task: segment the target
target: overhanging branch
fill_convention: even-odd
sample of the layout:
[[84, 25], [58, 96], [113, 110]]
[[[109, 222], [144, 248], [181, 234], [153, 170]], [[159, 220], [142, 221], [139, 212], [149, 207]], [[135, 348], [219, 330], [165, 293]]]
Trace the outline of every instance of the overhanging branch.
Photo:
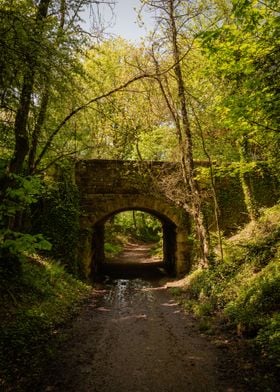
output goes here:
[[179, 62], [180, 62], [186, 57], [190, 50], [190, 47], [181, 57], [178, 61], [166, 69], [159, 73], [143, 73], [136, 76], [130, 79], [121, 85], [105, 93], [93, 98], [84, 104], [72, 110], [60, 123], [54, 130], [51, 134], [45, 145], [34, 164], [35, 171], [51, 145], [53, 140], [58, 133], [69, 120], [78, 113], [88, 107], [92, 104], [110, 96], [118, 92], [123, 91], [131, 84], [137, 81], [145, 78], [149, 78], [158, 79], [158, 77], [167, 73], [177, 66]]

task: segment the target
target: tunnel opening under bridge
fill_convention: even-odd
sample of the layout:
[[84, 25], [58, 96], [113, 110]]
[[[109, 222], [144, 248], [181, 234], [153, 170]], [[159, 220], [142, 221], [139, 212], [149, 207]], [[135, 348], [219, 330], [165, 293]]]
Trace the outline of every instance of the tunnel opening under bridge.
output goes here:
[[[176, 226], [171, 220], [157, 212], [146, 209], [134, 209], [117, 210], [105, 217], [95, 224], [93, 228], [92, 245], [93, 254], [92, 255], [92, 267], [95, 275], [105, 273], [116, 272], [117, 269], [120, 272], [133, 271], [136, 276], [138, 271], [154, 267], [163, 268], [168, 274], [172, 275], [176, 273]], [[159, 260], [148, 256], [145, 260], [137, 258], [137, 249], [140, 254], [141, 249], [145, 248], [144, 241], [144, 236], [140, 235], [137, 242], [137, 235], [134, 237], [135, 243], [133, 243], [133, 239], [126, 248], [126, 254], [110, 258], [106, 246], [109, 242], [110, 231], [109, 226], [112, 221], [123, 213], [129, 213], [133, 213], [134, 219], [136, 214], [143, 213], [142, 217], [147, 220], [149, 217], [160, 226], [160, 232], [157, 237], [161, 237], [162, 245], [162, 254]], [[143, 226], [140, 228], [148, 231], [148, 227]], [[150, 243], [147, 240], [147, 245]], [[131, 252], [128, 251], [130, 247]]]

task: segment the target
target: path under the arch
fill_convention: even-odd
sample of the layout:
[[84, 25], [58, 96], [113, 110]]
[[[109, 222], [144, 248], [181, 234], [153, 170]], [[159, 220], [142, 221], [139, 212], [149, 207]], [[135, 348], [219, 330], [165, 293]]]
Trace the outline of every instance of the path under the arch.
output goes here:
[[151, 249], [154, 244], [150, 243], [136, 242], [131, 241], [124, 246], [123, 251], [119, 254], [111, 258], [107, 258], [103, 264], [101, 269], [103, 274], [107, 274], [116, 278], [122, 278], [120, 277], [130, 278], [134, 278], [138, 277], [139, 273], [143, 278], [146, 274], [146, 277], [151, 278], [152, 276], [159, 277], [163, 273], [164, 275], [164, 264], [161, 258], [153, 256], [151, 256]]
[[110, 265], [120, 264], [121, 265], [135, 265], [137, 264], [142, 266], [144, 264], [155, 264], [155, 265], [160, 263], [160, 258], [151, 256], [150, 251], [154, 244], [153, 243], [133, 242], [132, 241], [125, 244], [122, 252], [118, 255], [107, 260], [107, 264]]
[[[143, 392], [147, 391], [162, 392], [222, 392], [245, 391], [239, 379], [233, 378], [232, 373], [236, 376], [231, 358], [224, 351], [214, 345], [200, 333], [195, 320], [187, 316], [164, 286], [162, 275], [155, 275], [155, 270], [148, 276], [145, 267], [141, 273], [139, 269], [137, 278], [126, 277], [108, 280], [93, 290], [91, 300], [85, 305], [78, 316], [62, 333], [69, 337], [62, 343], [60, 349], [42, 381], [35, 389], [40, 391], [95, 392]], [[146, 249], [138, 252], [139, 261], [146, 259]]]

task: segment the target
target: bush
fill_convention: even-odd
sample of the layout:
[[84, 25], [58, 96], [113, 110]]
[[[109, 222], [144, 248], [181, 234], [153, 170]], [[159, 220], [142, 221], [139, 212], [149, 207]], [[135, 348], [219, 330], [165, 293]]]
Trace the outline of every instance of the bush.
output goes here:
[[220, 319], [227, 323], [228, 327], [234, 327], [239, 335], [244, 335], [252, 341], [261, 351], [263, 356], [279, 366], [280, 362], [280, 318], [279, 314], [280, 294], [280, 267], [279, 263], [280, 253], [280, 205], [264, 210], [259, 222], [251, 222], [241, 231], [225, 243], [225, 257], [223, 262], [217, 259], [212, 260], [208, 268], [195, 270], [188, 276], [186, 285], [181, 294], [181, 299], [186, 309], [202, 319], [210, 316], [215, 317], [217, 313]]
[[119, 243], [115, 243], [105, 242], [104, 247], [105, 253], [105, 257], [113, 257], [117, 255], [123, 250], [123, 246], [120, 244]]
[[51, 254], [55, 259], [60, 261], [67, 269], [70, 272], [79, 277], [79, 266], [77, 258], [77, 250], [80, 232], [79, 223], [79, 217], [80, 213], [79, 206], [79, 196], [78, 191], [71, 177], [71, 173], [65, 170], [61, 176], [55, 180], [53, 178], [45, 180], [45, 189], [36, 208], [33, 209], [33, 232], [42, 232], [44, 236], [49, 240], [52, 245], [52, 249]]
[[279, 309], [280, 297], [280, 268], [277, 261], [273, 261], [259, 273], [252, 276], [248, 279], [244, 285], [241, 285], [237, 296], [228, 303], [225, 308], [225, 314], [236, 324], [241, 324], [249, 333], [256, 333], [268, 321], [266, 321], [273, 313]]
[[40, 178], [35, 176], [21, 176], [13, 174], [5, 178], [6, 185], [1, 195], [0, 212], [0, 273], [4, 273], [6, 277], [10, 274], [11, 276], [21, 272], [20, 263], [25, 256], [34, 253], [38, 250], [51, 250], [51, 244], [44, 238], [42, 234], [32, 234], [28, 226], [30, 210], [31, 206], [37, 201], [42, 189], [42, 183]]
[[275, 314], [268, 320], [263, 328], [261, 328], [257, 335], [256, 340], [257, 345], [262, 352], [264, 356], [267, 356], [269, 360], [273, 361], [278, 368], [280, 368], [280, 316], [279, 312]]

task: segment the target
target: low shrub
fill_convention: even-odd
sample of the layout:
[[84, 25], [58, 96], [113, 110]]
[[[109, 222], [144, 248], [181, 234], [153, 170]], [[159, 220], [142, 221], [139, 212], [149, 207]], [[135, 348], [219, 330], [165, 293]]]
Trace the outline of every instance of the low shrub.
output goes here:
[[264, 210], [258, 222], [252, 222], [237, 234], [225, 242], [225, 256], [223, 262], [217, 258], [212, 261], [207, 269], [196, 269], [188, 276], [186, 286], [181, 290], [180, 299], [185, 309], [202, 319], [212, 316], [216, 321], [216, 316], [239, 334], [251, 339], [255, 346], [264, 357], [272, 361], [272, 365], [280, 366], [280, 318], [279, 314], [280, 294], [280, 205]]
[[253, 274], [240, 286], [236, 297], [229, 301], [225, 307], [224, 312], [234, 324], [238, 324], [243, 326], [243, 330], [253, 334], [257, 332], [278, 309], [279, 311], [280, 295], [280, 267], [278, 261], [272, 261], [263, 269], [258, 273]]
[[104, 246], [105, 256], [106, 257], [110, 258], [111, 257], [118, 256], [116, 255], [120, 254], [123, 249], [123, 245], [120, 243], [105, 242]]
[[280, 368], [280, 315], [277, 311], [272, 317], [268, 319], [265, 325], [260, 330], [257, 335], [256, 339], [256, 343], [259, 348], [264, 356], [267, 356], [269, 360], [273, 362], [276, 366], [276, 367]]

